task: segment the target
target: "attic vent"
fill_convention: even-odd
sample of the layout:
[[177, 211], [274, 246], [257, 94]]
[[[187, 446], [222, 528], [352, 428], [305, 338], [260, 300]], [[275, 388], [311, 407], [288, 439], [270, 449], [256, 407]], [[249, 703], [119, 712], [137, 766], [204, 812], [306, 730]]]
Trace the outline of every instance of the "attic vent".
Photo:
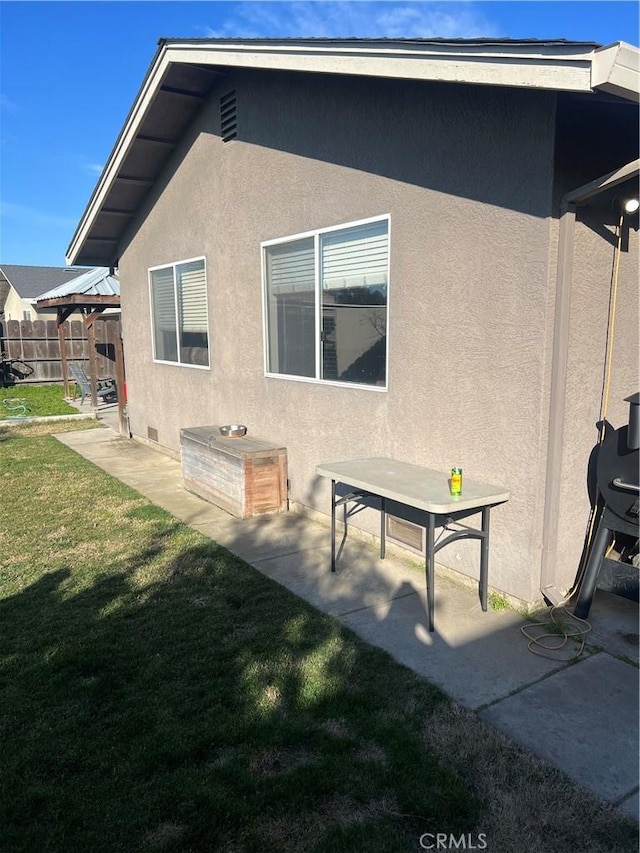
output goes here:
[[405, 520], [387, 514], [386, 519], [386, 533], [388, 537], [420, 553], [424, 553], [424, 528]]
[[229, 142], [237, 137], [237, 118], [236, 91], [233, 90], [220, 98], [221, 130], [222, 142]]

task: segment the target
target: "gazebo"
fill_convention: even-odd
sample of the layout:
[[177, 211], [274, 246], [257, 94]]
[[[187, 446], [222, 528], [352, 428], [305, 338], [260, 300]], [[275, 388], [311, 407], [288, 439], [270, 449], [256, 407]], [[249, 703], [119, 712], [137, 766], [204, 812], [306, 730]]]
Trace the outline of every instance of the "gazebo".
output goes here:
[[[120, 296], [119, 281], [113, 270], [105, 267], [96, 267], [36, 298], [37, 308], [56, 308], [57, 315], [56, 319], [60, 349], [65, 395], [69, 397], [69, 383], [64, 322], [76, 311], [80, 313], [87, 331], [89, 355], [89, 375], [91, 387], [91, 401], [94, 408], [98, 405], [97, 391], [98, 387], [94, 322], [108, 308], [120, 308]], [[125, 378], [123, 348], [119, 334], [113, 342], [114, 343], [120, 434], [127, 434], [125, 410]]]

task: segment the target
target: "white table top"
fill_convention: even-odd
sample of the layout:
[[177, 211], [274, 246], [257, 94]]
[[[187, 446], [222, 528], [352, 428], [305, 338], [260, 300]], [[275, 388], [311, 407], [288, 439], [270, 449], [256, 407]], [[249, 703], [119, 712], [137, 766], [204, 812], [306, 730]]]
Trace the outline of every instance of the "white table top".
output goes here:
[[498, 504], [507, 501], [510, 496], [509, 492], [500, 487], [477, 482], [463, 476], [461, 496], [451, 496], [449, 490], [449, 474], [415, 465], [387, 458], [375, 457], [318, 465], [316, 469], [316, 474], [359, 488], [377, 495], [433, 513], [444, 514]]

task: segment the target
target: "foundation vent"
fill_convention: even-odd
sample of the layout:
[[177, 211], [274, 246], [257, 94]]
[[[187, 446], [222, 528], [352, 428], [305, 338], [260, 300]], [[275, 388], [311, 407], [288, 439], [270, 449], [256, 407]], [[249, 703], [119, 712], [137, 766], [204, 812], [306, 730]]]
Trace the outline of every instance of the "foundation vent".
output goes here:
[[236, 91], [234, 90], [224, 95], [220, 100], [221, 136], [224, 143], [231, 141], [237, 138], [237, 116]]
[[154, 441], [154, 442], [158, 442], [158, 430], [155, 428], [148, 426], [147, 431], [148, 439]]
[[386, 520], [386, 536], [404, 546], [408, 547], [412, 550], [423, 555], [425, 546], [424, 537], [424, 529], [418, 525], [391, 515], [387, 515]]

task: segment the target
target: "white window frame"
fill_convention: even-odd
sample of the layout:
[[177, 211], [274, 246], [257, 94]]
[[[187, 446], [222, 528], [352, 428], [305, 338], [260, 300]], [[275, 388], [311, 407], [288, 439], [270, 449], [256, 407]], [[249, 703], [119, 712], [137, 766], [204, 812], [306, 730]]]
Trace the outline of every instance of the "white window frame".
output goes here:
[[[207, 262], [205, 256], [197, 256], [151, 267], [148, 268], [148, 282], [153, 362], [177, 367], [190, 368], [202, 370], [211, 370], [211, 342], [209, 318]], [[207, 345], [208, 365], [193, 364], [179, 360], [180, 356], [179, 336], [180, 332], [178, 325], [177, 308], [178, 304], [176, 267], [201, 260], [204, 264], [206, 309], [207, 317]], [[174, 361], [156, 358], [156, 339], [154, 317], [154, 309], [152, 277], [154, 271], [173, 269], [174, 289], [174, 304], [176, 308], [176, 328], [178, 361]]]
[[[261, 268], [263, 299], [263, 343], [264, 377], [269, 378], [377, 392], [387, 393], [389, 382], [389, 326], [391, 218], [390, 214], [377, 216], [278, 238], [261, 242]], [[319, 248], [321, 237], [329, 233], [348, 230], [356, 227], [385, 221], [387, 224], [387, 237], [388, 241], [387, 264], [386, 338], [385, 361], [385, 385], [369, 385], [360, 383], [331, 380], [320, 378], [322, 357], [320, 319], [322, 315], [322, 289], [320, 285], [320, 272], [321, 260]], [[304, 239], [314, 238], [315, 266], [315, 377], [310, 377], [270, 372], [268, 368], [269, 362], [269, 331], [266, 250], [270, 247]]]

